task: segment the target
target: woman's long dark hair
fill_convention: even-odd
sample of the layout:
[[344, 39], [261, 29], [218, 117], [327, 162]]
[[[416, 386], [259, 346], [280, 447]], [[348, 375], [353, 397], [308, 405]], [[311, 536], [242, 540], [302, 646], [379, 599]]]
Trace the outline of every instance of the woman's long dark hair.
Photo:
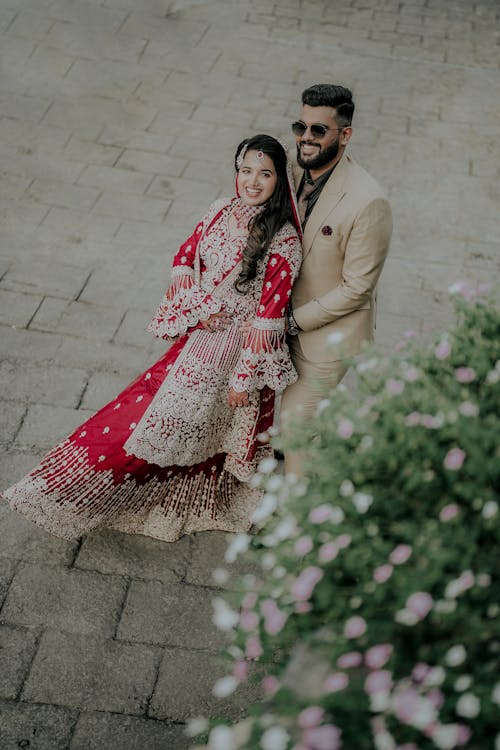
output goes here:
[[242, 255], [242, 269], [234, 285], [237, 291], [244, 294], [246, 284], [256, 276], [258, 262], [264, 255], [274, 236], [283, 226], [288, 221], [293, 224], [293, 212], [289, 192], [286, 168], [287, 157], [283, 147], [274, 137], [264, 134], [258, 134], [241, 142], [237, 148], [235, 156], [235, 169], [239, 172], [238, 157], [242, 149], [246, 146], [246, 151], [254, 150], [261, 151], [272, 159], [277, 175], [277, 184], [272, 195], [262, 211], [250, 220], [247, 243]]

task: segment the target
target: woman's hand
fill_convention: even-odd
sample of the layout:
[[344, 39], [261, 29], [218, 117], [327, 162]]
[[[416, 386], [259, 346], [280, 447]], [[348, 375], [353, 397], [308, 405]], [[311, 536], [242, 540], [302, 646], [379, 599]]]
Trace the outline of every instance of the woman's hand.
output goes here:
[[248, 393], [244, 391], [245, 392], [238, 392], [231, 388], [230, 387], [228, 395], [228, 405], [232, 408], [234, 408], [248, 405]]
[[204, 320], [200, 320], [200, 323], [205, 330], [215, 332], [213, 331], [223, 330], [227, 328], [231, 323], [231, 316], [226, 312], [222, 311], [217, 313], [212, 314], [208, 319]]

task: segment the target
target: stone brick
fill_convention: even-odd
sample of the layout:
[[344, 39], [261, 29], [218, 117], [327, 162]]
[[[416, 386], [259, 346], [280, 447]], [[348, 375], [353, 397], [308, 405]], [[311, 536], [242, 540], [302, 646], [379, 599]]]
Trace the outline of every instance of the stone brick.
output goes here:
[[77, 716], [77, 711], [71, 711], [54, 706], [38, 705], [31, 705], [21, 702], [2, 702], [0, 704], [0, 712], [2, 719], [0, 723], [0, 746], [6, 750], [15, 750], [22, 747], [28, 747], [34, 750], [67, 750]]
[[13, 263], [2, 280], [2, 285], [12, 291], [33, 293], [33, 291], [54, 296], [69, 297], [77, 297], [84, 285], [89, 274], [90, 268], [61, 263], [55, 260], [35, 256], [28, 260]]
[[147, 368], [154, 360], [149, 353], [150, 342], [147, 333], [144, 341], [145, 347], [140, 347], [141, 341], [137, 340], [132, 348], [123, 342], [114, 343], [102, 342], [90, 342], [83, 344], [81, 340], [70, 337], [64, 337], [55, 357], [55, 363], [71, 367], [86, 367], [90, 370], [95, 371], [128, 374], [126, 376], [130, 381], [138, 374]]
[[134, 378], [122, 373], [96, 373], [91, 376], [84, 394], [82, 402], [82, 408], [92, 410], [97, 410], [101, 408], [110, 401], [114, 399]]
[[69, 302], [51, 297], [45, 297], [30, 325], [32, 330], [47, 330], [53, 332], [70, 334], [90, 339], [110, 340], [113, 336], [118, 327], [121, 317], [120, 311], [108, 306], [92, 305], [81, 302]]
[[167, 719], [177, 721], [184, 721], [189, 718], [201, 715], [208, 716], [223, 716], [236, 718], [241, 715], [252, 701], [257, 701], [261, 696], [260, 688], [251, 682], [244, 683], [229, 699], [217, 699], [212, 692], [215, 680], [230, 673], [230, 661], [214, 654], [201, 651], [174, 650], [167, 648], [164, 654], [156, 686], [150, 704], [149, 714], [159, 719]]
[[15, 561], [7, 559], [0, 559], [0, 608], [1, 608], [9, 587], [15, 571], [16, 565]]
[[126, 591], [126, 581], [120, 577], [87, 572], [80, 570], [68, 570], [58, 567], [23, 564], [17, 569], [2, 610], [2, 616], [7, 623], [29, 626], [43, 626], [67, 632], [113, 637]]
[[225, 562], [224, 556], [233, 535], [223, 532], [213, 531], [195, 533], [192, 538], [192, 556], [186, 579], [190, 583], [197, 585], [213, 587], [217, 585], [213, 576], [213, 571], [218, 568], [226, 569], [231, 576], [225, 587], [230, 588], [239, 588], [241, 578], [248, 573], [254, 574], [260, 572], [260, 568], [255, 563], [250, 563], [241, 556], [235, 563], [229, 564]]
[[191, 743], [184, 733], [182, 725], [170, 725], [164, 722], [152, 719], [145, 719], [106, 713], [82, 712], [79, 717], [75, 731], [71, 741], [70, 750], [136, 750], [187, 750]]
[[[6, 502], [0, 502], [0, 513], [2, 532], [0, 536], [0, 559], [22, 560], [27, 563], [51, 565], [57, 566], [68, 565], [72, 560], [78, 545], [77, 541], [68, 542], [50, 535], [25, 519], [19, 514], [10, 509]], [[9, 482], [3, 485], [2, 489], [21, 477], [22, 473], [16, 476], [12, 475]], [[25, 465], [25, 471], [30, 470], [35, 464], [35, 460]]]
[[[36, 648], [36, 633], [27, 629], [2, 624], [0, 626], [0, 672], [2, 676], [0, 682], [0, 698], [7, 699], [16, 699], [21, 689]], [[0, 737], [2, 731], [0, 727]]]
[[20, 368], [17, 363], [4, 360], [0, 365], [0, 386], [9, 399], [30, 403], [37, 403], [54, 404], [61, 406], [77, 407], [79, 403], [87, 381], [87, 375], [86, 371], [69, 368], [62, 368], [51, 365], [42, 368], [35, 364], [25, 363]]
[[90, 570], [96, 570], [106, 574], [114, 574], [159, 581], [166, 583], [176, 583], [185, 575], [189, 557], [189, 541], [186, 536], [174, 543], [168, 543], [139, 535], [129, 535], [106, 530], [95, 532], [85, 538], [75, 563], [76, 568]]
[[[179, 177], [186, 165], [186, 160], [178, 158], [172, 155], [161, 155], [143, 150], [128, 148], [122, 154], [116, 165], [119, 169], [126, 169], [152, 175], [167, 175], [171, 177]], [[165, 148], [167, 143], [165, 141]]]
[[26, 417], [16, 439], [16, 446], [21, 446], [25, 449], [34, 449], [42, 451], [47, 451], [69, 434], [79, 425], [91, 416], [91, 412], [83, 410], [77, 410], [59, 406], [37, 405], [29, 406]]
[[27, 294], [0, 289], [0, 322], [6, 325], [24, 327], [28, 325], [42, 301], [42, 295]]
[[171, 202], [166, 200], [162, 200], [148, 196], [127, 195], [123, 193], [115, 193], [107, 191], [101, 194], [92, 210], [92, 214], [114, 216], [125, 219], [129, 219], [141, 221], [161, 223], [165, 217]]
[[133, 581], [129, 590], [116, 637], [120, 640], [152, 643], [161, 645], [178, 646], [193, 650], [202, 649], [218, 650], [227, 644], [227, 637], [213, 625], [211, 620], [212, 608], [211, 602], [216, 593], [184, 584], [162, 584], [157, 581]]
[[0, 426], [0, 445], [9, 445], [14, 439], [20, 428], [23, 419], [26, 413], [26, 405], [6, 401], [0, 401], [0, 412], [2, 415], [2, 420]]
[[[147, 325], [152, 317], [152, 308], [150, 312], [145, 312], [137, 310], [128, 310], [123, 319], [115, 336], [115, 342], [122, 342], [131, 346], [143, 346], [147, 343], [148, 349], [151, 342], [151, 337], [146, 330]], [[167, 342], [164, 342], [165, 352], [169, 345]]]
[[120, 169], [112, 167], [89, 165], [80, 176], [78, 180], [79, 184], [93, 186], [103, 189], [120, 193], [128, 193], [134, 195], [142, 195], [151, 181], [151, 175], [134, 172], [132, 170]]
[[155, 683], [161, 651], [155, 646], [119, 643], [91, 636], [47, 630], [43, 635], [22, 694], [23, 701], [46, 703], [76, 708], [136, 715], [143, 715]]
[[71, 245], [75, 246], [75, 253], [80, 257], [88, 245], [86, 243], [93, 240], [102, 241], [107, 241], [113, 238], [120, 225], [120, 220], [115, 217], [93, 215], [92, 217], [88, 214], [61, 208], [51, 208], [38, 230], [38, 235], [41, 240], [57, 240], [68, 243], [68, 255], [71, 250]]
[[47, 205], [56, 206], [72, 210], [87, 211], [94, 205], [99, 195], [99, 189], [72, 185], [62, 182], [56, 182], [37, 179], [30, 186], [26, 194], [27, 196]]

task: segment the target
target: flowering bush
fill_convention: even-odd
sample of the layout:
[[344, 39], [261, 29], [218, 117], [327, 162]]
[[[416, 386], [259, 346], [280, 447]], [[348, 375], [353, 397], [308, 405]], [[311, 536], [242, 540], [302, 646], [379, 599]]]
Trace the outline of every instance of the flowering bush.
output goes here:
[[359, 384], [351, 393], [340, 387], [320, 404], [311, 430], [300, 427], [287, 443], [306, 452], [307, 478], [299, 483], [272, 473], [272, 462], [262, 462], [260, 476], [267, 493], [255, 519], [264, 525], [257, 537], [238, 536], [228, 552], [228, 561], [243, 549], [262, 567], [262, 576], [247, 578], [243, 600], [226, 605], [227, 628], [234, 628], [232, 688], [248, 678], [248, 661], [258, 659], [264, 701], [250, 710], [251, 716], [235, 727], [217, 726], [207, 736], [212, 750], [354, 750], [499, 749], [500, 639], [498, 623], [500, 584], [498, 492], [500, 481], [500, 311], [494, 300], [458, 300], [459, 325], [426, 347], [417, 348], [409, 337], [396, 356], [365, 358], [355, 365]]

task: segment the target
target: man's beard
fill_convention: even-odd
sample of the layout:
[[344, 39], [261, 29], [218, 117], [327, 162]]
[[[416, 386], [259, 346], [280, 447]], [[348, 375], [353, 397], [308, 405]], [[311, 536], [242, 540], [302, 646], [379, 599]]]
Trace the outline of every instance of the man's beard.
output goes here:
[[338, 137], [328, 148], [319, 152], [317, 156], [311, 158], [306, 161], [301, 157], [300, 148], [300, 144], [297, 144], [297, 161], [300, 167], [304, 169], [318, 169], [330, 163], [337, 157], [340, 146]]

